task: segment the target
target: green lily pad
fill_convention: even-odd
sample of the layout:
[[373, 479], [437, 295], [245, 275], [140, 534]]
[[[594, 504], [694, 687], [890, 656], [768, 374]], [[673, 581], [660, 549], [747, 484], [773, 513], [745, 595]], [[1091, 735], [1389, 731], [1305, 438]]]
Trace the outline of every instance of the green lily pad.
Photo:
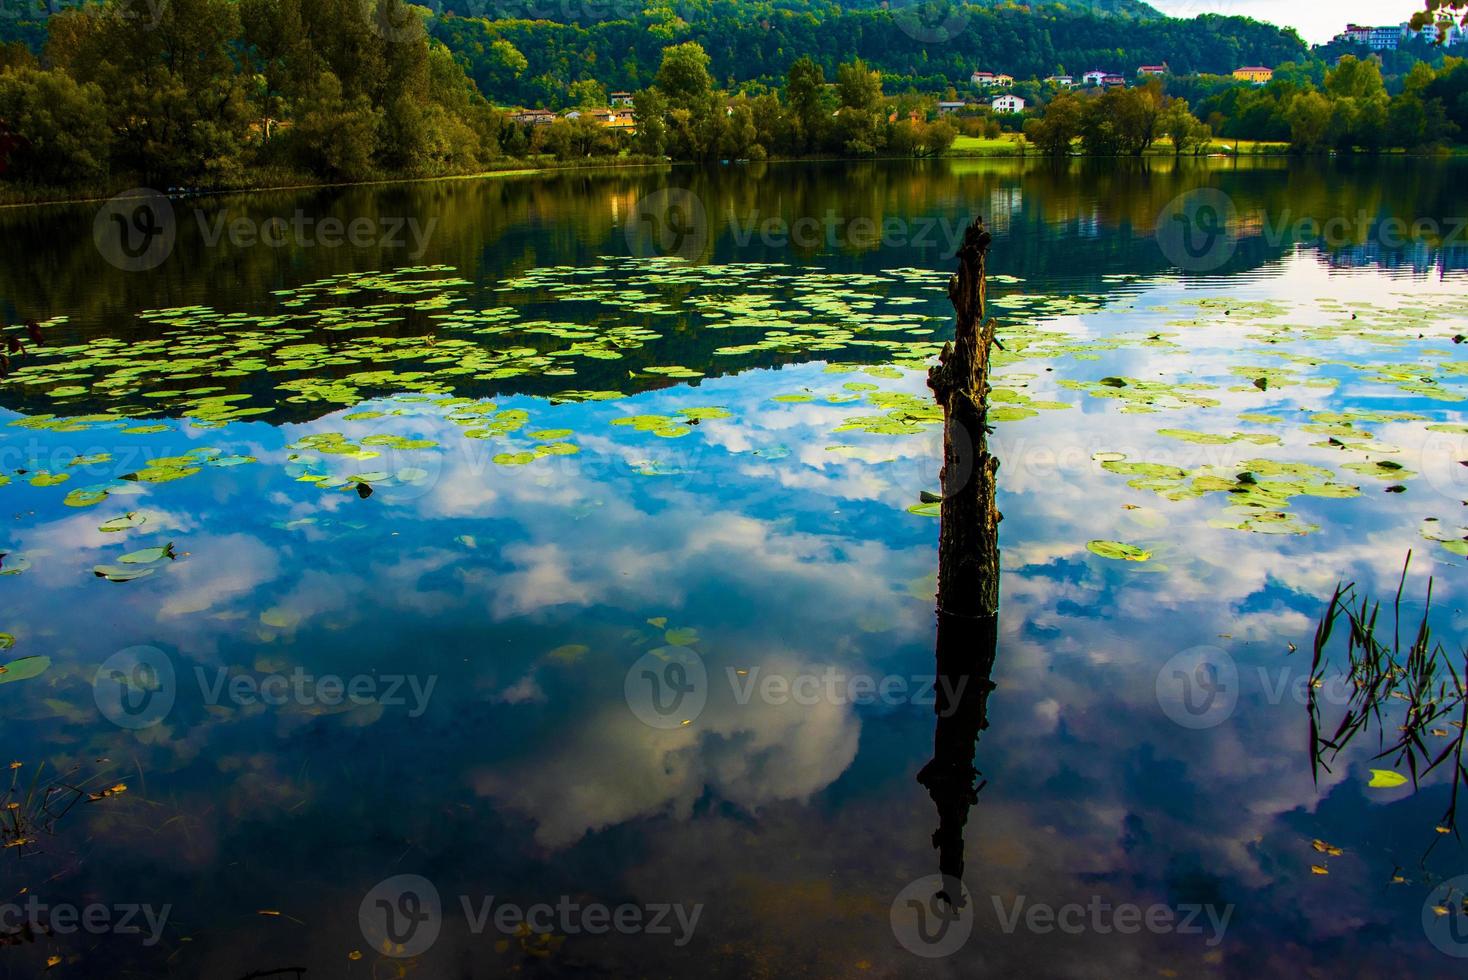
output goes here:
[[19, 659], [0, 667], [0, 684], [11, 683], [35, 678], [49, 669], [52, 663], [51, 658], [47, 656], [34, 656]]
[[1089, 551], [1101, 557], [1116, 560], [1139, 562], [1147, 561], [1152, 557], [1152, 553], [1138, 547], [1120, 542], [1103, 540], [1091, 540], [1086, 546]]

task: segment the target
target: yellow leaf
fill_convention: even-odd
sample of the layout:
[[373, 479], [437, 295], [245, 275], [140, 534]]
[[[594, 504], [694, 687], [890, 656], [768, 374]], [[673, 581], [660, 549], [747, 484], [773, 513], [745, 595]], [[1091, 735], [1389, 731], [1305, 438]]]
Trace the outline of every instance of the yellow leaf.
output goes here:
[[1407, 778], [1396, 772], [1390, 770], [1370, 769], [1371, 777], [1368, 786], [1374, 788], [1393, 788], [1403, 785], [1407, 782]]
[[1328, 870], [1326, 867], [1319, 865], [1311, 865], [1311, 871], [1313, 875], [1328, 875]]

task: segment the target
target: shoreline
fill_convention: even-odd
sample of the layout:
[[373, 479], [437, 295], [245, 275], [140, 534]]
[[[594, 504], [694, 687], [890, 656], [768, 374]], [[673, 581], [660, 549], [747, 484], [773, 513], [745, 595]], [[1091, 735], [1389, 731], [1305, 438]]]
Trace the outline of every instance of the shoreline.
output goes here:
[[[713, 164], [724, 166], [759, 164], [913, 162], [994, 160], [1047, 162], [1052, 163], [1100, 160], [1142, 161], [1159, 160], [1200, 162], [1249, 160], [1394, 159], [1468, 159], [1468, 146], [1425, 152], [1398, 150], [1369, 154], [1363, 153], [1343, 154], [1334, 151], [1300, 155], [1281, 149], [1209, 153], [1198, 155], [1177, 155], [1170, 152], [1148, 152], [1139, 156], [1091, 155], [1076, 153], [1056, 158], [1041, 153], [996, 150], [951, 151], [935, 157], [784, 157], [758, 161], [740, 160]], [[220, 197], [232, 195], [382, 186], [534, 176], [591, 171], [608, 171], [703, 166], [708, 162], [599, 159], [593, 162], [572, 164], [545, 163], [438, 176], [385, 177], [354, 181], [290, 180], [224, 188], [201, 189], [166, 195], [172, 199]], [[5, 186], [0, 183], [0, 210], [102, 203], [115, 199], [128, 199], [129, 191], [147, 189], [137, 186], [110, 194], [103, 192], [77, 192], [76, 196], [61, 195], [33, 200], [5, 200]]]
[[[668, 161], [659, 162], [646, 160], [630, 161], [599, 160], [595, 162], [571, 165], [547, 164], [432, 176], [385, 177], [354, 181], [322, 181], [300, 180], [222, 188], [210, 188], [165, 195], [171, 198], [223, 197], [228, 195], [394, 185], [409, 183], [425, 183], [540, 175], [576, 171], [633, 169], [670, 166]], [[55, 206], [106, 202], [115, 198], [128, 199], [131, 190], [146, 189], [138, 185], [109, 195], [102, 192], [77, 192], [79, 196], [62, 196], [31, 200], [4, 200], [5, 188], [0, 184], [0, 210], [33, 207]]]

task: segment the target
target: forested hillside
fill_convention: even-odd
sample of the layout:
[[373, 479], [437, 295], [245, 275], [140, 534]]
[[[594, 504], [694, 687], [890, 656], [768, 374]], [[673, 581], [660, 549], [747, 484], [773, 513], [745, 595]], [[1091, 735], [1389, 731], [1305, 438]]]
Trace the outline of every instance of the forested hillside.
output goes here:
[[593, 78], [609, 89], [634, 90], [651, 83], [666, 45], [696, 40], [711, 57], [710, 70], [720, 85], [733, 89], [750, 82], [776, 83], [797, 59], [808, 55], [832, 75], [838, 62], [858, 58], [885, 75], [890, 87], [940, 90], [949, 85], [964, 85], [975, 68], [1006, 72], [1020, 78], [1101, 68], [1132, 75], [1139, 64], [1167, 62], [1177, 73], [1226, 73], [1242, 64], [1273, 64], [1305, 58], [1308, 50], [1294, 33], [1244, 18], [1206, 16], [1191, 20], [1099, 14], [1060, 6], [991, 8], [963, 5], [948, 16], [925, 14], [921, 23], [959, 28], [951, 39], [930, 40], [933, 34], [899, 29], [909, 10], [845, 9], [835, 4], [748, 3], [741, 0], [706, 0], [694, 5], [653, 5], [621, 19], [598, 19], [579, 24], [540, 20], [437, 17], [430, 25], [431, 34], [447, 44], [485, 94], [495, 102], [555, 107], [568, 97], [568, 83]]
[[[1244, 18], [1205, 16], [1190, 20], [1168, 19], [1137, 0], [1106, 0], [1026, 6], [894, 0], [891, 11], [874, 3], [804, 2], [777, 0], [429, 0], [428, 34], [445, 44], [485, 96], [495, 104], [558, 107], [576, 104], [575, 82], [596, 82], [605, 90], [634, 90], [652, 84], [665, 47], [686, 41], [697, 41], [711, 57], [710, 70], [718, 85], [734, 90], [779, 84], [795, 61], [808, 55], [832, 77], [839, 62], [859, 58], [884, 75], [890, 89], [934, 91], [964, 83], [977, 67], [1024, 77], [1102, 68], [1131, 76], [1139, 64], [1167, 62], [1176, 73], [1225, 73], [1243, 63], [1273, 65], [1306, 57], [1307, 49], [1294, 33]], [[47, 34], [45, 18], [27, 17], [24, 8], [0, 20], [0, 41], [21, 41], [33, 54], [42, 55]]]

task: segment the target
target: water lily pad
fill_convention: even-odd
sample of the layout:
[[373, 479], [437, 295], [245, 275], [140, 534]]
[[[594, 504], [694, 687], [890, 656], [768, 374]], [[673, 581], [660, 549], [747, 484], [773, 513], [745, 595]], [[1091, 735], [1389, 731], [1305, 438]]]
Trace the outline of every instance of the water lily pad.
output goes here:
[[52, 663], [51, 658], [47, 656], [35, 656], [18, 659], [0, 667], [0, 684], [9, 683], [31, 679], [39, 676], [49, 669]]
[[1152, 557], [1152, 553], [1138, 547], [1120, 542], [1103, 540], [1091, 540], [1086, 546], [1089, 551], [1101, 557], [1116, 560], [1139, 562], [1147, 561]]

